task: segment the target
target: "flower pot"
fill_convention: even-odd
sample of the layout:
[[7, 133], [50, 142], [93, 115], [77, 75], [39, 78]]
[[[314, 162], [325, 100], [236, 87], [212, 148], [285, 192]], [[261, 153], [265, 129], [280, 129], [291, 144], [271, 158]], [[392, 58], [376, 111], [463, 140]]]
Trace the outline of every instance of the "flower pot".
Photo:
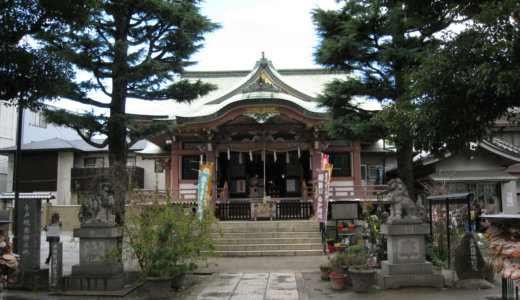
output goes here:
[[348, 246], [336, 246], [335, 249], [337, 252], [342, 253], [344, 252], [347, 247]]
[[328, 245], [328, 249], [330, 253], [333, 253], [334, 251], [334, 246], [332, 245]]
[[352, 287], [355, 292], [368, 292], [372, 286], [375, 280], [374, 276], [376, 271], [375, 269], [364, 268], [358, 267], [349, 267], [348, 274], [352, 281]]
[[147, 277], [146, 280], [146, 286], [148, 289], [150, 293], [151, 298], [154, 299], [168, 299], [169, 297], [170, 290], [171, 286], [171, 278], [169, 277]]
[[330, 284], [331, 288], [335, 290], [340, 290], [344, 288], [347, 276], [346, 274], [329, 274]]
[[329, 280], [329, 270], [330, 270], [328, 266], [320, 266], [320, 275], [322, 280]]

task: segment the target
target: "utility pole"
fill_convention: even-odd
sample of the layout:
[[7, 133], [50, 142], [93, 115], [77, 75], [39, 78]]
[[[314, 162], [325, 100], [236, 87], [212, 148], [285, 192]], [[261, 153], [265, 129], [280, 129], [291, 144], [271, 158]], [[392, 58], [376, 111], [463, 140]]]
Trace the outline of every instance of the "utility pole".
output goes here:
[[[14, 209], [13, 218], [13, 232], [16, 233], [18, 226], [18, 211], [17, 207], [19, 202], [20, 174], [19, 173], [21, 157], [22, 132], [23, 120], [23, 106], [20, 100], [17, 107], [18, 111], [17, 122], [16, 145], [16, 151], [14, 165], [14, 182], [13, 187], [15, 195], [13, 205], [13, 211]], [[13, 251], [18, 253], [17, 245], [18, 243], [13, 240]], [[23, 94], [21, 94], [19, 100], [23, 99]], [[19, 238], [15, 234], [15, 239]]]

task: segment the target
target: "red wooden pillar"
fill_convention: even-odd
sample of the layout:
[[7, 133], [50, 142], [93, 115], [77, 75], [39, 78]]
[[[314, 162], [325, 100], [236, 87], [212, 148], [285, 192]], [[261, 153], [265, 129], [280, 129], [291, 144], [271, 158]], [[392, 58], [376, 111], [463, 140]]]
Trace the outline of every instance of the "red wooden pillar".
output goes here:
[[363, 197], [366, 195], [365, 194], [361, 186], [362, 184], [361, 163], [361, 147], [359, 142], [354, 143], [353, 160], [353, 173], [355, 189], [354, 192], [355, 197]]
[[171, 159], [171, 190], [172, 198], [176, 200], [180, 200], [180, 196], [179, 187], [180, 180], [179, 176], [180, 172], [179, 167], [180, 167], [178, 150], [179, 150], [179, 142], [173, 142], [172, 144]]

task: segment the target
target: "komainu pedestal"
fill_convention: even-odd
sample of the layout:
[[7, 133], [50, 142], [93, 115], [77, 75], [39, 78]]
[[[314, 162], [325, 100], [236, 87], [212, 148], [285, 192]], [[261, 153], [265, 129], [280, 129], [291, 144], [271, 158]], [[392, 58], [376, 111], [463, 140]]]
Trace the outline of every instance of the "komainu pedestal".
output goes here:
[[390, 224], [384, 224], [380, 227], [382, 232], [387, 238], [387, 246], [388, 260], [381, 262], [381, 268], [376, 274], [376, 282], [381, 289], [385, 289], [405, 287], [443, 287], [443, 278], [441, 274], [434, 273], [432, 263], [425, 260], [425, 245], [424, 238], [425, 234], [429, 234], [429, 225], [414, 221], [408, 223]]
[[74, 230], [73, 234], [80, 239], [80, 264], [72, 266], [72, 275], [65, 278], [65, 285], [67, 290], [89, 290], [106, 291], [119, 290], [124, 286], [126, 279], [123, 268], [123, 264], [118, 255], [117, 244], [122, 235], [121, 229], [114, 226], [110, 227], [82, 227]]
[[122, 237], [122, 230], [115, 225], [112, 209], [114, 203], [113, 190], [111, 184], [107, 183], [100, 183], [89, 200], [83, 203], [78, 216], [82, 227], [74, 229], [73, 236], [79, 238], [80, 249], [79, 258], [80, 264], [72, 267], [72, 275], [65, 277], [65, 290], [73, 290], [108, 291], [120, 290], [126, 284], [126, 276], [123, 269], [123, 264], [120, 252], [117, 246]]

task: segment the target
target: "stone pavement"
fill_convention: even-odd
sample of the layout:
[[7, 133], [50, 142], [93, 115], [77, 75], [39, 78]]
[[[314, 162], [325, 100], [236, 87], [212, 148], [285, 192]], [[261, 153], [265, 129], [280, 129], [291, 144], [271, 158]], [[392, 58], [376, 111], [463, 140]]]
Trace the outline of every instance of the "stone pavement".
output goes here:
[[[498, 284], [494, 289], [482, 290], [419, 288], [407, 288], [392, 290], [382, 290], [374, 289], [368, 293], [356, 293], [349, 289], [337, 291], [331, 289], [328, 281], [320, 280], [319, 265], [327, 262], [327, 256], [296, 256], [294, 257], [245, 257], [235, 258], [229, 257], [211, 258], [212, 265], [198, 269], [196, 273], [187, 275], [184, 289], [171, 294], [171, 299], [194, 300], [252, 300], [256, 299], [269, 300], [281, 299], [310, 300], [368, 299], [431, 300], [447, 299], [466, 300], [474, 300], [495, 299], [502, 292]], [[0, 299], [115, 299], [115, 297], [84, 297], [58, 296], [46, 291], [35, 292], [15, 290], [7, 290], [0, 293]], [[72, 265], [79, 263], [79, 244], [76, 239], [72, 238], [71, 233], [66, 232], [62, 234], [64, 265], [64, 274], [70, 274]], [[132, 300], [147, 299], [149, 293], [143, 286], [123, 298]], [[47, 256], [48, 246], [43, 236], [41, 255], [42, 267], [47, 267], [43, 262]], [[135, 270], [135, 262], [125, 262], [125, 270]]]
[[295, 273], [219, 273], [214, 281], [205, 287], [195, 299], [202, 300], [218, 300], [223, 299], [242, 300], [268, 300], [299, 300], [295, 276]]

